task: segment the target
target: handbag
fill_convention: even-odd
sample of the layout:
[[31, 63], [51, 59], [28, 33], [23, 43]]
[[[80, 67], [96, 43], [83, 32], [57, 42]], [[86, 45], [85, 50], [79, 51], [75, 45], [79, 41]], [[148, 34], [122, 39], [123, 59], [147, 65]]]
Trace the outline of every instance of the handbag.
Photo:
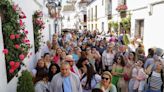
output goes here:
[[129, 79], [129, 76], [125, 73], [123, 77], [125, 81], [129, 81], [130, 77]]
[[117, 87], [121, 88], [125, 85], [125, 81], [124, 78], [119, 78], [117, 85]]

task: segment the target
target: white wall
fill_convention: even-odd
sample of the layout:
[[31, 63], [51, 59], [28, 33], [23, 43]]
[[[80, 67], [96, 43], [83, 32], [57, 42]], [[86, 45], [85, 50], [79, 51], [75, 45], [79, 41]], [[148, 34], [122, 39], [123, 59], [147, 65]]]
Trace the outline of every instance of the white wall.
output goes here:
[[7, 79], [6, 72], [5, 58], [3, 52], [2, 52], [4, 48], [3, 41], [3, 36], [1, 35], [2, 33], [1, 18], [0, 16], [0, 45], [1, 43], [0, 48], [0, 60], [1, 58], [0, 65], [0, 71], [1, 69], [0, 76], [0, 92], [6, 92]]
[[[135, 21], [138, 20], [143, 19], [144, 21], [144, 31], [146, 26], [145, 24], [148, 23], [146, 21], [148, 20], [146, 20], [149, 16], [148, 15], [148, 11], [146, 7], [145, 9], [137, 10], [138, 11], [133, 11], [131, 17], [131, 36], [134, 37], [135, 33], [135, 29], [136, 31], [135, 26]], [[144, 34], [145, 36], [145, 33]]]
[[[77, 13], [73, 12], [62, 12], [62, 14], [64, 17], [63, 21], [62, 19], [63, 27], [61, 28], [66, 29], [75, 29], [75, 25], [74, 24], [76, 23], [75, 14]], [[68, 21], [68, 16], [70, 19], [70, 21]]]
[[164, 10], [164, 1], [162, 4], [158, 4], [153, 6], [153, 11], [151, 12], [153, 12], [151, 16], [147, 17], [145, 23], [146, 21], [145, 26], [144, 38], [144, 42], [146, 49], [147, 49], [151, 47], [159, 47], [164, 49], [164, 45], [163, 41], [164, 37], [163, 30], [164, 32], [164, 28], [163, 25], [164, 27], [163, 23], [164, 19], [163, 15], [164, 17], [164, 12], [161, 10]]
[[[94, 30], [96, 29], [95, 26], [96, 22], [97, 24], [97, 28], [100, 33], [102, 30], [102, 22], [104, 22], [104, 32], [107, 32], [108, 30], [108, 23], [107, 16], [105, 14], [105, 0], [104, 0], [104, 4], [102, 6], [102, 0], [97, 0], [93, 1], [89, 6], [88, 4], [87, 11], [87, 16], [88, 14], [88, 10], [90, 10], [90, 21], [88, 22], [87, 20], [87, 26], [90, 25], [89, 29], [87, 29], [92, 31]], [[97, 21], [94, 20], [95, 12], [95, 7], [97, 4]], [[91, 21], [92, 17], [91, 19], [92, 15], [91, 9], [92, 9], [93, 7], [93, 21]], [[93, 30], [92, 29], [92, 23], [93, 25]], [[88, 15], [87, 18], [89, 17]]]
[[[130, 0], [128, 0], [128, 7], [131, 7], [129, 8], [136, 11], [134, 11], [130, 12], [132, 13], [131, 20], [131, 30], [132, 36], [134, 36], [135, 28], [135, 20], [144, 19], [144, 33], [143, 42], [145, 47], [146, 55], [147, 53], [148, 48], [155, 47], [163, 48], [164, 50], [164, 45], [162, 41], [163, 38], [164, 40], [164, 37], [162, 33], [163, 33], [162, 31], [164, 30], [163, 23], [164, 19], [163, 15], [164, 17], [164, 12], [161, 11], [164, 10], [164, 2], [160, 3], [162, 4], [157, 4], [152, 6], [152, 10], [148, 7], [149, 3], [153, 3], [152, 4], [156, 1], [148, 0], [150, 1], [143, 1], [145, 0], [141, 1], [141, 0], [136, 1], [132, 0], [134, 1], [134, 3]], [[150, 10], [152, 13], [152, 15], [149, 15]], [[138, 8], [142, 8], [140, 7], [146, 7], [142, 9], [140, 9]], [[159, 0], [157, 1], [161, 1], [163, 0]], [[134, 10], [137, 9], [139, 10]], [[132, 2], [129, 2], [130, 1]], [[144, 3], [141, 3], [142, 2]], [[137, 6], [139, 7], [136, 7]]]
[[128, 11], [129, 10], [130, 10], [142, 7], [146, 6], [149, 2], [151, 0], [127, 0]]

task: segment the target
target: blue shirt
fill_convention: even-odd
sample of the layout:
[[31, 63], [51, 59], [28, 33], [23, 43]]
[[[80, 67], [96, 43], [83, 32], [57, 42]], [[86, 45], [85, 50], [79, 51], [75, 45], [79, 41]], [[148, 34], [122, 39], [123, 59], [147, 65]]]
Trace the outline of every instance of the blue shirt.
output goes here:
[[72, 92], [71, 82], [69, 77], [65, 77], [63, 81], [64, 91], [65, 92]]
[[79, 56], [76, 54], [72, 54], [74, 60], [77, 64], [78, 59], [79, 61]]

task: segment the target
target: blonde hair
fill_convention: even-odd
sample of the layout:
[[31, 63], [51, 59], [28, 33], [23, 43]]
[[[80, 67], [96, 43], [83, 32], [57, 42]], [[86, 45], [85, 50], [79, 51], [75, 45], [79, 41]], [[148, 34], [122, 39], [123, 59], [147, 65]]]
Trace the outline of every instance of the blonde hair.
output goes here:
[[[112, 79], [112, 75], [109, 71], [105, 71], [102, 73], [102, 77], [104, 75], [108, 75], [110, 79], [109, 86], [107, 87], [111, 88], [112, 86], [112, 81], [111, 83]], [[102, 85], [103, 84], [99, 85], [102, 86]]]

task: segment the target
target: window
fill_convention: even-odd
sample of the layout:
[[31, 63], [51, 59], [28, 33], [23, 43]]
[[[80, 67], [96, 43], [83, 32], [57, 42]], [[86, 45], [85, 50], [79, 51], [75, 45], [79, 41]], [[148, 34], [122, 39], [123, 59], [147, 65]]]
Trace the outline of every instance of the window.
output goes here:
[[93, 7], [91, 10], [91, 21], [93, 21]]
[[87, 22], [87, 17], [85, 13], [84, 16], [84, 22]]
[[97, 21], [97, 4], [95, 7], [95, 21]]
[[95, 29], [97, 29], [97, 24], [95, 24]]
[[144, 27], [144, 20], [143, 19], [141, 20], [136, 20], [135, 23], [135, 36], [140, 37], [142, 39], [143, 39]]
[[108, 19], [111, 19], [112, 17], [112, 0], [106, 0], [105, 5], [105, 13], [108, 17]]
[[92, 26], [91, 30], [92, 32], [93, 28], [93, 23], [92, 25], [91, 28]]
[[102, 7], [104, 4], [104, 0], [102, 0]]
[[88, 24], [87, 28], [88, 26], [88, 30], [90, 30], [90, 24]]
[[104, 32], [104, 22], [102, 22], [102, 32]]

